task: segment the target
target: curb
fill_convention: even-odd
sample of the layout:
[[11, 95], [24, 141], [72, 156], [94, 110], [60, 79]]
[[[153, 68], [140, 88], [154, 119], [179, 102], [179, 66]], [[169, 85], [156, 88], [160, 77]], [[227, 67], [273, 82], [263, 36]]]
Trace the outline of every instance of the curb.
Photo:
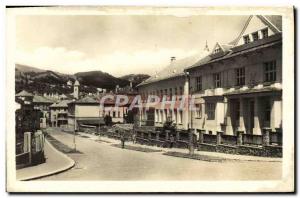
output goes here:
[[45, 141], [54, 151], [55, 152], [62, 157], [68, 160], [69, 161], [68, 165], [67, 165], [62, 168], [56, 169], [58, 170], [51, 171], [37, 175], [25, 178], [18, 179], [21, 181], [26, 181], [38, 179], [49, 176], [61, 173], [70, 169], [74, 167], [75, 165], [75, 161], [69, 157], [65, 154], [56, 149], [49, 141], [45, 139]]

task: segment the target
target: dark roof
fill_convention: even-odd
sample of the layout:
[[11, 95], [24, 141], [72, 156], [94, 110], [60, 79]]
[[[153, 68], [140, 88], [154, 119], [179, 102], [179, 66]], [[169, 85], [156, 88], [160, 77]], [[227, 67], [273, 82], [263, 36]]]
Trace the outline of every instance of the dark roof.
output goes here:
[[71, 101], [72, 103], [72, 100], [62, 100], [61, 102], [52, 104], [50, 107], [54, 108], [57, 107], [61, 108], [66, 107], [68, 107], [68, 105]]
[[17, 94], [16, 95], [16, 96], [21, 97], [33, 97], [33, 94], [30, 93], [24, 90], [23, 90]]
[[94, 96], [90, 96], [88, 95], [84, 97], [75, 101], [75, 103], [80, 104], [82, 103], [87, 104], [95, 104], [95, 103], [99, 104], [99, 100], [96, 100], [98, 99]]
[[186, 68], [186, 70], [192, 69], [204, 65], [222, 60], [243, 54], [255, 51], [256, 50], [257, 50], [269, 47], [282, 43], [282, 39], [281, 34], [277, 34], [264, 39], [263, 39], [243, 45], [232, 48], [229, 53], [228, 53], [221, 57], [214, 58], [210, 55], [207, 56], [202, 59], [195, 64], [190, 67]]
[[194, 64], [206, 54], [202, 54], [198, 53], [199, 54], [182, 59], [175, 60], [168, 65], [163, 69], [155, 75], [152, 76], [138, 85], [139, 86], [152, 83], [155, 82], [171, 78], [184, 75], [184, 70], [185, 68]]
[[33, 100], [34, 103], [46, 103], [50, 104], [55, 103], [55, 100], [52, 100], [48, 98], [38, 95], [34, 95]]

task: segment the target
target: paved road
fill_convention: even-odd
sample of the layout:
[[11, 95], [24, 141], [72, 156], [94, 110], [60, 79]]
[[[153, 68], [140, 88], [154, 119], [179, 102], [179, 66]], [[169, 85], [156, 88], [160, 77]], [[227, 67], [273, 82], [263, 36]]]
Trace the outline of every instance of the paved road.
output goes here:
[[[251, 162], [247, 161], [235, 162], [231, 161], [221, 162], [211, 162], [186, 159], [162, 155], [162, 152], [155, 152], [147, 153], [117, 148], [110, 145], [109, 143], [99, 142], [86, 138], [76, 136], [77, 148], [83, 153], [78, 153], [68, 154], [71, 158], [75, 160], [76, 164], [72, 169], [62, 173], [41, 179], [42, 180], [234, 180], [258, 180], [279, 179], [281, 176], [281, 162]], [[61, 132], [53, 131], [51, 135], [70, 147], [73, 147], [73, 136], [69, 134]]]

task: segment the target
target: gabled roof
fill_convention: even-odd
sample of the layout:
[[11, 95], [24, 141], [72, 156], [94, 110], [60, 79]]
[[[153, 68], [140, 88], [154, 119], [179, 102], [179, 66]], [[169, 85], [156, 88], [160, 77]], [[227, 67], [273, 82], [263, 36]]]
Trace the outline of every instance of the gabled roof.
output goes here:
[[168, 65], [162, 70], [155, 75], [152, 76], [138, 85], [139, 86], [148, 84], [163, 80], [175, 77], [184, 75], [184, 69], [194, 64], [205, 55], [203, 54], [198, 53], [198, 54], [183, 59], [175, 60]]
[[79, 104], [82, 103], [87, 103], [91, 104], [95, 103], [99, 104], [99, 101], [95, 98], [97, 97], [92, 96], [88, 96], [90, 95], [86, 96], [80, 99], [75, 101], [75, 103]]
[[68, 107], [68, 105], [71, 101], [72, 103], [72, 100], [62, 100], [61, 102], [52, 104], [50, 107], [60, 107], [58, 108]]
[[277, 35], [273, 35], [265, 39], [259, 40], [256, 42], [251, 43], [244, 45], [234, 47], [225, 55], [220, 57], [214, 58], [210, 55], [207, 56], [202, 59], [195, 64], [185, 69], [187, 70], [201, 66], [205, 66], [204, 65], [226, 59], [240, 55], [270, 47], [273, 47], [282, 43], [282, 39], [281, 34], [275, 34]]
[[[278, 15], [256, 15], [257, 19], [258, 18], [273, 31], [276, 33], [281, 33], [282, 29], [282, 16]], [[252, 14], [247, 20], [244, 25], [238, 37], [229, 43], [230, 44], [236, 46], [239, 41], [246, 30], [251, 20], [254, 16]]]
[[23, 90], [17, 94], [15, 95], [18, 97], [33, 97], [33, 94], [30, 93], [24, 90]]

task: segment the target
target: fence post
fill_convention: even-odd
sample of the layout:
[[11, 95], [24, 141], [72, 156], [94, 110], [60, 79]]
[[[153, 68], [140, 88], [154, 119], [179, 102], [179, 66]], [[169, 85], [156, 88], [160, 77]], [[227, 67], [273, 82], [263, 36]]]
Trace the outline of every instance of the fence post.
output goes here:
[[32, 133], [30, 132], [25, 132], [24, 135], [24, 145], [23, 147], [24, 153], [28, 152], [29, 154], [29, 162], [27, 163], [31, 164], [32, 160], [31, 151], [31, 137]]
[[165, 137], [165, 141], [168, 141], [169, 139], [169, 130], [165, 130], [165, 134], [166, 132]]
[[193, 129], [188, 129], [189, 135], [189, 154], [192, 155], [194, 154], [194, 149], [193, 134]]
[[176, 129], [176, 141], [179, 141], [180, 139], [180, 131], [177, 131]]
[[200, 130], [199, 133], [199, 144], [202, 144], [204, 141], [204, 136], [203, 136], [205, 132], [205, 130]]
[[263, 128], [263, 146], [269, 146], [270, 144], [270, 134], [271, 128]]
[[239, 146], [243, 145], [243, 137], [244, 131], [237, 131], [237, 145]]
[[221, 131], [217, 131], [217, 145], [223, 144], [222, 143], [222, 136], [223, 132]]
[[145, 131], [141, 130], [141, 138], [144, 139], [144, 132]]

